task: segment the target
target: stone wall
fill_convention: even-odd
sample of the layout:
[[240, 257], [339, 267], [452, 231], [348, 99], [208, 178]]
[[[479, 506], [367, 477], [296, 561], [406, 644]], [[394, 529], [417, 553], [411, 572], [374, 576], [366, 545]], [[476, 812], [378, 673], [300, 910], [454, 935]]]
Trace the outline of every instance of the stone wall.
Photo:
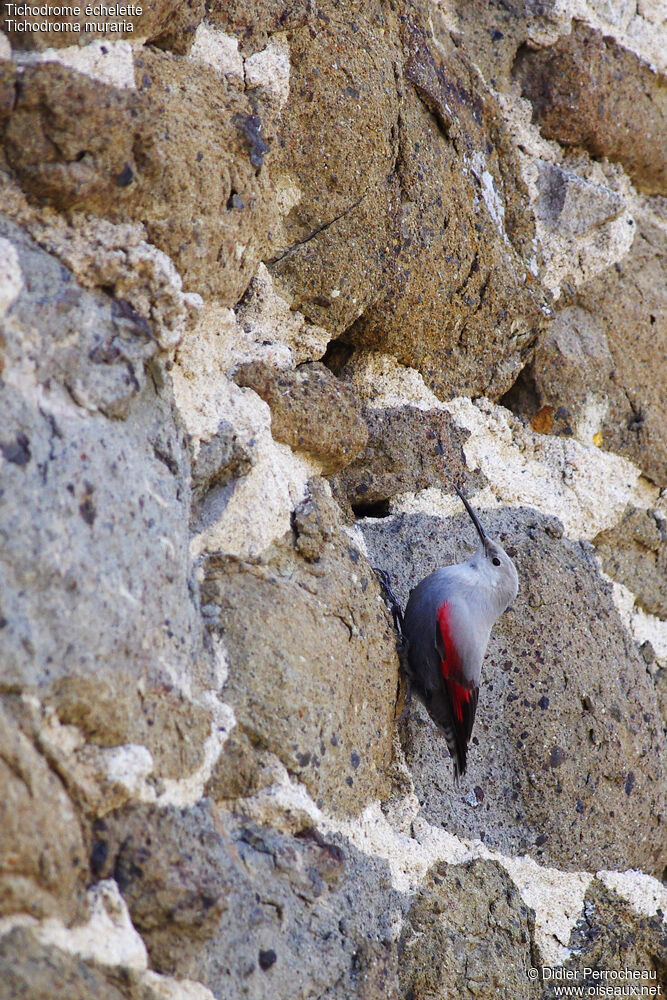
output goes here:
[[[666, 866], [664, 732], [667, 715], [667, 112], [665, 11], [653, 0], [489, 4], [480, 0], [153, 0], [107, 36], [53, 30], [19, 31], [5, 9], [0, 61], [0, 997], [39, 1000], [352, 1000], [551, 997], [554, 981], [530, 978], [534, 966], [581, 978], [584, 968], [640, 971], [666, 989], [663, 873]], [[387, 569], [400, 600], [427, 571], [470, 554], [475, 536], [451, 485], [464, 484], [486, 526], [515, 552], [521, 588], [489, 644], [468, 773], [457, 788], [444, 742], [418, 703], [403, 710], [396, 641], [374, 568]]]

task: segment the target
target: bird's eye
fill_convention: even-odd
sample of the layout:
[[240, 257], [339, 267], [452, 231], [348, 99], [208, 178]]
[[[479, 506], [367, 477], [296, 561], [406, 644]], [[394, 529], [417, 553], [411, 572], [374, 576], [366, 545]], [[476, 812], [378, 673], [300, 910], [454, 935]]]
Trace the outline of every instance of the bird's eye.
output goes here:
[[501, 562], [499, 558], [498, 557], [494, 557], [492, 560], [493, 565], [498, 566], [500, 566]]

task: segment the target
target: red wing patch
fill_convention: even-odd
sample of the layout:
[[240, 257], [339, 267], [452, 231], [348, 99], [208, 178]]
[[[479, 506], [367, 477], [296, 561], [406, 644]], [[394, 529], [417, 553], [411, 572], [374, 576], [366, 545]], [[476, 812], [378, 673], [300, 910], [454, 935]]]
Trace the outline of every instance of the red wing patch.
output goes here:
[[455, 750], [455, 774], [464, 774], [466, 766], [467, 745], [471, 735], [476, 711], [478, 696], [478, 688], [469, 686], [464, 683], [460, 659], [456, 650], [451, 632], [450, 607], [448, 602], [444, 602], [437, 610], [437, 621], [438, 625], [436, 645], [441, 659], [441, 672], [451, 708]]
[[451, 700], [455, 718], [458, 723], [462, 723], [464, 715], [464, 707], [469, 703], [471, 695], [471, 691], [454, 681], [448, 681], [447, 684]]
[[445, 679], [453, 673], [460, 671], [460, 662], [453, 641], [451, 634], [450, 621], [450, 607], [449, 603], [445, 601], [437, 608], [437, 618], [442, 646], [440, 650], [442, 658], [442, 671]]

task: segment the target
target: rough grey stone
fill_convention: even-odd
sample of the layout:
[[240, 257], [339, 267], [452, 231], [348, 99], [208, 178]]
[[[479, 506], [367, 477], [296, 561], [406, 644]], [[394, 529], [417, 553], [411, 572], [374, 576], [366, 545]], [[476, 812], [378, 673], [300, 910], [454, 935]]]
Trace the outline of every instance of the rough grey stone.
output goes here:
[[300, 555], [306, 560], [314, 562], [320, 558], [325, 550], [325, 546], [333, 540], [337, 533], [338, 523], [338, 511], [322, 479], [309, 480], [307, 497], [295, 509], [292, 522], [295, 538], [295, 546]]
[[283, 371], [272, 368], [262, 362], [253, 362], [241, 366], [234, 379], [240, 386], [252, 388], [270, 406], [272, 434], [275, 440], [289, 445], [293, 450], [305, 452], [321, 463], [323, 474], [329, 475], [349, 464], [363, 448], [368, 438], [368, 431], [353, 389], [340, 380], [320, 362], [303, 363], [294, 371]]
[[222, 837], [216, 829], [210, 805], [206, 801], [188, 810], [180, 810], [173, 807], [137, 806], [96, 821], [93, 828], [93, 848], [100, 857], [103, 843], [106, 862], [97, 872], [98, 876], [115, 878], [131, 912], [133, 922], [146, 939], [152, 951], [168, 951], [182, 935], [199, 940], [209, 937], [216, 922], [229, 908], [228, 896], [231, 886], [230, 859], [224, 854]]
[[655, 678], [655, 683], [658, 700], [664, 725], [667, 729], [667, 669], [659, 670]]
[[[601, 444], [631, 458], [657, 483], [665, 482], [664, 364], [664, 206], [658, 198], [631, 198], [638, 233], [628, 256], [575, 291], [564, 285], [553, 327], [542, 332], [546, 296], [535, 273], [533, 212], [521, 177], [528, 157], [493, 91], [510, 89], [513, 67], [545, 131], [620, 163], [644, 192], [664, 189], [664, 146], [658, 138], [665, 81], [617, 43], [578, 23], [567, 33], [568, 7], [550, 0], [494, 6], [479, 0], [427, 2], [368, 0], [155, 0], [134, 23], [135, 89], [118, 89], [56, 63], [0, 60], [3, 208], [71, 271], [6, 224], [0, 234], [16, 248], [25, 287], [15, 302], [11, 254], [0, 244], [0, 414], [0, 913], [80, 921], [83, 889], [91, 878], [116, 877], [156, 970], [196, 983], [161, 982], [40, 944], [37, 929], [18, 928], [0, 937], [0, 1000], [160, 1000], [198, 996], [200, 980], [221, 1000], [389, 1000], [542, 995], [525, 974], [536, 951], [530, 915], [504, 872], [490, 862], [434, 867], [414, 894], [397, 892], [386, 862], [355, 850], [345, 837], [314, 833], [305, 806], [294, 820], [271, 784], [287, 769], [325, 809], [346, 820], [379, 797], [396, 833], [408, 835], [412, 782], [392, 753], [397, 657], [371, 564], [390, 568], [399, 595], [437, 564], [466, 555], [476, 538], [467, 518], [387, 517], [363, 523], [372, 562], [350, 547], [325, 481], [315, 478], [293, 513], [290, 532], [254, 563], [212, 558], [206, 569], [206, 614], [230, 671], [226, 691], [238, 719], [205, 786], [210, 799], [184, 809], [139, 805], [123, 775], [103, 774], [109, 746], [142, 742], [156, 759], [155, 791], [201, 765], [211, 714], [197, 693], [215, 684], [187, 550], [191, 532], [214, 517], [255, 458], [252, 439], [242, 447], [224, 412], [213, 417], [191, 469], [160, 353], [197, 301], [183, 298], [175, 273], [141, 239], [168, 253], [187, 290], [205, 295], [202, 324], [213, 335], [218, 308], [235, 307], [263, 259], [290, 305], [328, 330], [345, 354], [369, 346], [415, 366], [439, 395], [503, 394], [529, 362], [515, 388], [535, 429], [567, 435], [598, 414]], [[667, 676], [646, 644], [637, 655], [596, 572], [592, 548], [564, 540], [559, 523], [520, 509], [481, 514], [517, 550], [523, 592], [496, 629], [486, 664], [469, 776], [453, 793], [448, 752], [416, 704], [399, 730], [424, 815], [437, 825], [571, 870], [639, 866], [661, 874], [664, 782], [659, 759], [657, 699], [667, 714]], [[406, 407], [369, 412], [370, 446], [334, 485], [342, 502], [383, 515], [393, 495], [436, 485], [461, 467], [462, 435], [445, 416]], [[661, 968], [663, 928], [593, 883], [573, 936], [571, 966]], [[540, 224], [572, 242], [619, 214], [617, 195], [572, 173], [587, 155], [580, 150], [557, 165], [536, 162]], [[664, 612], [663, 547], [651, 516], [633, 510], [618, 528], [595, 541], [609, 571], [635, 589], [644, 607]], [[337, 383], [316, 365], [306, 410], [273, 404], [274, 425], [297, 450], [310, 438], [326, 461], [347, 458], [352, 424], [331, 418]], [[289, 95], [185, 56], [204, 13], [234, 59], [260, 53], [265, 67], [289, 46]], [[654, 0], [594, 3], [601, 18], [650, 18]], [[70, 44], [82, 39], [54, 32], [11, 39], [15, 47]], [[308, 337], [293, 349], [307, 361]]]
[[147, 379], [143, 361], [156, 349], [146, 324], [125, 313], [105, 295], [82, 290], [64, 267], [9, 225], [3, 231], [16, 248], [25, 286], [2, 323], [6, 344], [4, 380], [0, 385], [2, 468], [0, 487], [0, 649], [2, 690], [30, 689], [56, 708], [62, 721], [77, 724], [91, 742], [106, 745], [134, 742], [148, 745], [163, 776], [178, 777], [200, 763], [203, 739], [209, 732], [209, 711], [191, 703], [174, 685], [174, 676], [195, 680], [206, 666], [197, 602], [190, 575], [187, 531], [189, 507], [187, 451], [158, 365]]
[[[82, 290], [68, 270], [54, 257], [44, 252], [14, 223], [0, 217], [0, 236], [10, 241], [17, 253], [25, 287], [2, 321], [4, 367], [25, 365], [29, 359], [33, 384], [59, 384], [77, 405], [91, 414], [100, 413], [113, 419], [127, 416], [131, 402], [147, 384], [143, 364], [156, 354], [157, 347], [149, 323], [134, 312], [127, 302]], [[11, 460], [5, 452], [11, 441], [7, 428], [2, 428], [3, 452], [7, 460]]]
[[249, 473], [253, 463], [252, 456], [248, 448], [241, 444], [233, 427], [228, 421], [222, 419], [215, 434], [206, 441], [202, 441], [191, 469], [191, 479], [194, 513], [198, 513], [205, 501], [209, 492], [214, 488], [227, 485], [230, 481]]
[[[661, 874], [665, 859], [663, 803], [664, 789], [662, 729], [655, 692], [643, 661], [618, 616], [607, 585], [599, 578], [592, 551], [563, 537], [560, 522], [525, 508], [481, 512], [482, 524], [513, 552], [519, 575], [519, 596], [495, 626], [484, 667], [468, 771], [458, 790], [453, 786], [452, 769], [445, 743], [419, 705], [414, 702], [403, 733], [404, 750], [426, 818], [462, 836], [480, 838], [507, 853], [529, 852], [543, 863], [570, 869], [637, 868]], [[360, 522], [373, 564], [389, 570], [398, 597], [405, 603], [409, 589], [434, 568], [469, 557], [478, 540], [466, 514], [444, 520], [424, 515], [406, 515]], [[469, 789], [475, 789], [475, 802], [468, 801]]]
[[404, 905], [392, 888], [385, 863], [359, 854], [342, 837], [330, 842], [311, 830], [293, 837], [219, 810], [208, 799], [189, 810], [134, 809], [110, 818], [97, 835], [107, 846], [107, 869], [118, 870], [121, 887], [134, 921], [146, 940], [154, 970], [200, 981], [220, 997], [247, 996], [257, 1000], [273, 1000], [277, 997], [316, 996], [339, 1000], [353, 996], [373, 1000], [397, 997], [396, 956], [390, 923], [390, 910]]
[[578, 236], [618, 217], [623, 210], [624, 202], [620, 196], [602, 185], [589, 182], [572, 172], [545, 161], [538, 161], [538, 188], [539, 196], [535, 206], [536, 215], [551, 229], [557, 229], [564, 234]]
[[[229, 654], [229, 674], [224, 697], [234, 708], [238, 726], [257, 747], [270, 750], [305, 784], [314, 800], [333, 812], [356, 813], [368, 802], [387, 793], [398, 661], [387, 614], [373, 570], [342, 533], [335, 504], [326, 499], [326, 491], [315, 489], [295, 513], [293, 532], [267, 550], [259, 564], [252, 565], [219, 558], [210, 559], [202, 589], [202, 604], [220, 609], [212, 628], [219, 634]], [[231, 787], [221, 774], [237, 765], [223, 752], [217, 766], [216, 783]]]
[[[332, 479], [332, 489], [344, 508], [351, 507], [359, 516], [370, 509], [380, 513], [388, 500], [400, 493], [418, 491], [428, 487], [445, 487], [454, 480], [458, 481], [466, 468], [463, 445], [470, 433], [457, 428], [449, 413], [439, 410], [426, 411], [410, 406], [382, 408], [364, 408], [364, 417], [370, 433], [368, 445], [358, 458]], [[484, 475], [477, 472], [473, 477], [473, 484], [481, 488], [485, 483]]]
[[533, 914], [523, 903], [516, 888], [505, 871], [495, 862], [476, 860], [464, 865], [437, 864], [430, 871], [416, 895], [405, 920], [399, 944], [399, 972], [402, 997], [436, 997], [441, 1000], [498, 996], [529, 1000], [539, 997], [539, 987], [528, 977], [528, 969], [532, 966], [531, 949]]
[[516, 383], [503, 399], [503, 404], [530, 421], [532, 429], [539, 433], [573, 435], [578, 421], [584, 413], [588, 401], [594, 398], [600, 407], [605, 407], [610, 393], [616, 392], [612, 379], [614, 364], [604, 327], [599, 318], [585, 310], [575, 306], [569, 306], [560, 310], [547, 330], [539, 337], [531, 363], [522, 371]]
[[629, 588], [635, 595], [640, 606], [649, 613], [664, 619], [667, 615], [667, 526], [650, 511], [643, 511], [628, 505], [621, 521], [614, 528], [596, 535], [594, 542], [606, 573]]
[[[576, 971], [576, 982], [589, 988], [604, 985], [627, 990], [626, 995], [632, 995], [628, 987], [659, 987], [663, 993], [667, 985], [667, 942], [665, 938], [664, 915], [660, 912], [650, 917], [637, 912], [628, 903], [596, 878], [585, 895], [583, 914], [572, 931], [569, 944], [572, 954], [564, 964], [565, 969]], [[545, 1000], [556, 996], [552, 982], [545, 986]], [[622, 974], [615, 980], [604, 979], [604, 970]], [[625, 978], [626, 970], [642, 974], [643, 978]], [[596, 979], [590, 969], [600, 973], [600, 978]]]

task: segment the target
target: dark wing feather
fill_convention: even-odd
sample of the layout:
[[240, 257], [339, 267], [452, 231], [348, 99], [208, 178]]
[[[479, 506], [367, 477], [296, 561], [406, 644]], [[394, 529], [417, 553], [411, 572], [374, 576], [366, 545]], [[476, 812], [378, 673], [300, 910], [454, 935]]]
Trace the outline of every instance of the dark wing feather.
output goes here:
[[465, 773], [468, 742], [472, 731], [478, 699], [478, 687], [472, 687], [465, 681], [448, 626], [448, 602], [439, 602], [436, 595], [442, 581], [438, 576], [443, 571], [437, 571], [419, 585], [411, 594], [405, 614], [405, 629], [407, 649], [407, 667], [412, 689], [424, 704], [433, 720], [445, 736], [450, 754], [453, 759], [455, 779]]

